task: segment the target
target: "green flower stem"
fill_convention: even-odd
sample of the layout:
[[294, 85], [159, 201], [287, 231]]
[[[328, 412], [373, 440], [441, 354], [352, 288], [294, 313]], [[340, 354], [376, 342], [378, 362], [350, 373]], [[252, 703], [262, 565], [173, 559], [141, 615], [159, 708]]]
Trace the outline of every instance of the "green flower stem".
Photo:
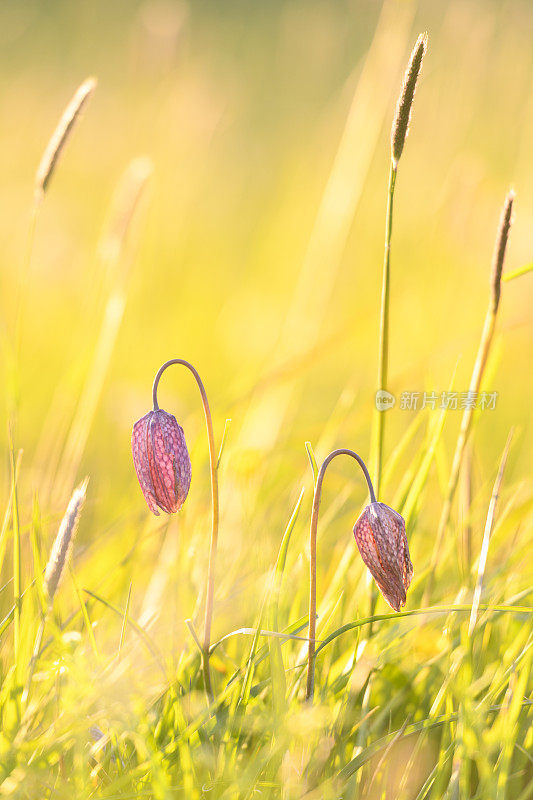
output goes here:
[[322, 464], [317, 478], [314, 492], [310, 531], [310, 585], [308, 649], [308, 671], [307, 676], [306, 699], [312, 702], [314, 694], [315, 654], [316, 620], [316, 559], [317, 529], [323, 479], [329, 463], [338, 455], [347, 455], [355, 459], [359, 464], [364, 474], [369, 490], [371, 502], [376, 502], [376, 497], [370, 476], [366, 466], [361, 457], [353, 451], [348, 449], [336, 449], [329, 454]]
[[214, 600], [214, 584], [219, 522], [219, 504], [217, 455], [215, 447], [212, 418], [205, 388], [197, 370], [188, 361], [181, 359], [172, 359], [164, 363], [155, 377], [153, 387], [153, 406], [155, 411], [159, 410], [157, 395], [158, 384], [162, 374], [169, 366], [176, 364], [184, 366], [193, 374], [200, 392], [204, 411], [209, 448], [212, 508], [212, 522], [210, 548], [206, 588], [206, 598], [202, 661], [205, 688], [209, 703], [214, 699], [210, 670], [209, 657], [211, 632]]

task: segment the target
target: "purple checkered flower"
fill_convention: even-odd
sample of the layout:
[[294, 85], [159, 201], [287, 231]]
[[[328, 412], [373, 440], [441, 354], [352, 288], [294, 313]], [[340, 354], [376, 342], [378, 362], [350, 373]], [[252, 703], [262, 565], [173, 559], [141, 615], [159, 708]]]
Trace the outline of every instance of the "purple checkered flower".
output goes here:
[[150, 412], [135, 423], [132, 433], [132, 450], [135, 469], [145, 499], [150, 509], [155, 515], [159, 515], [158, 508], [169, 514], [179, 511], [187, 497], [191, 479], [191, 464], [183, 430], [174, 416], [158, 408]]
[[383, 503], [373, 502], [365, 508], [354, 527], [354, 535], [361, 557], [373, 576], [384, 598], [395, 611], [399, 611], [406, 603], [406, 591], [411, 583], [413, 572], [405, 530], [405, 522], [401, 515]]

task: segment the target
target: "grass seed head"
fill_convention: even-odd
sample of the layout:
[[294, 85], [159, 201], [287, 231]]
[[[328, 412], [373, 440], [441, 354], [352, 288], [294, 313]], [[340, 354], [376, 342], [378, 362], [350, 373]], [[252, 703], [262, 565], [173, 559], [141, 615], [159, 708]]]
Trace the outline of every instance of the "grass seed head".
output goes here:
[[405, 73], [402, 87], [391, 132], [391, 153], [394, 166], [396, 166], [402, 153], [409, 128], [412, 105], [423, 58], [427, 48], [427, 33], [420, 34], [412, 51], [408, 67]]
[[50, 605], [52, 603], [60, 582], [72, 548], [73, 541], [76, 531], [81, 510], [85, 500], [88, 480], [87, 477], [74, 491], [60, 526], [45, 570], [44, 583], [45, 595]]
[[506, 197], [501, 213], [498, 231], [493, 258], [491, 286], [492, 296], [492, 310], [494, 314], [497, 311], [499, 303], [501, 290], [501, 279], [510, 229], [512, 222], [512, 214], [514, 199], [514, 191], [510, 190]]
[[96, 79], [91, 77], [85, 80], [77, 90], [65, 110], [44, 152], [37, 170], [35, 181], [35, 196], [38, 201], [43, 197], [62, 151], [77, 120], [85, 104], [96, 86]]

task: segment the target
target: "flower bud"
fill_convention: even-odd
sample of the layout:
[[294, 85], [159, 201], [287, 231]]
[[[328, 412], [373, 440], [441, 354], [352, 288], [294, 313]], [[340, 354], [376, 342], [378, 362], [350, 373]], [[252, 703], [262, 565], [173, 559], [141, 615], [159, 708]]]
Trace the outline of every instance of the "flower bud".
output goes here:
[[173, 513], [179, 510], [185, 501], [189, 490], [191, 478], [191, 465], [183, 430], [173, 415], [159, 409], [150, 412], [135, 423], [132, 433], [132, 450], [135, 469], [145, 499], [150, 509], [155, 515], [159, 515], [158, 507], [167, 513]]
[[399, 611], [406, 602], [406, 591], [410, 584], [413, 574], [413, 568], [410, 558], [404, 520], [401, 515], [383, 503], [375, 502], [366, 507], [354, 526], [354, 534], [359, 551], [364, 562], [372, 574], [384, 598], [395, 611]]

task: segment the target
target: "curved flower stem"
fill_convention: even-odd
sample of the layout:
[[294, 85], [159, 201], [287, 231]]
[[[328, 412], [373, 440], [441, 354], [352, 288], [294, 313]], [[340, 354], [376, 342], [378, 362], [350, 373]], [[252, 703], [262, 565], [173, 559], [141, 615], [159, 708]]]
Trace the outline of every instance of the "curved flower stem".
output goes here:
[[157, 390], [160, 378], [165, 370], [170, 366], [176, 364], [184, 366], [193, 374], [200, 392], [204, 411], [209, 447], [212, 508], [212, 524], [210, 548], [206, 588], [206, 596], [202, 664], [206, 694], [211, 701], [214, 697], [213, 693], [209, 661], [210, 640], [213, 611], [214, 585], [215, 568], [218, 537], [219, 513], [218, 479], [217, 468], [217, 456], [215, 448], [212, 419], [206, 392], [202, 381], [197, 371], [188, 361], [181, 359], [171, 359], [163, 364], [156, 375], [153, 386], [153, 403], [154, 411], [160, 410], [157, 399]]
[[310, 531], [310, 582], [308, 650], [308, 671], [307, 676], [306, 699], [312, 701], [314, 694], [315, 652], [316, 618], [316, 555], [317, 527], [323, 479], [329, 463], [338, 455], [348, 455], [355, 459], [363, 471], [368, 486], [371, 502], [377, 502], [370, 476], [367, 468], [361, 457], [353, 451], [348, 449], [336, 449], [329, 454], [322, 464], [318, 475], [314, 492]]

